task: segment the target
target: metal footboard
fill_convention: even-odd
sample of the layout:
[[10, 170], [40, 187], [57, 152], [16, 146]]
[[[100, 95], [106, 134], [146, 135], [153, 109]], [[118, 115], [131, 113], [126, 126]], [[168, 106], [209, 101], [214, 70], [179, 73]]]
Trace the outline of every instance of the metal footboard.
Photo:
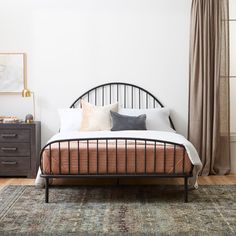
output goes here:
[[[184, 201], [188, 202], [188, 178], [192, 176], [192, 172], [193, 166], [186, 166], [187, 160], [185, 146], [171, 142], [164, 142], [160, 140], [119, 137], [110, 138], [95, 138], [81, 139], [57, 140], [49, 143], [42, 148], [40, 155], [40, 165], [42, 173], [41, 177], [45, 178], [45, 202], [49, 203], [49, 178], [66, 178], [95, 177], [104, 178], [115, 177], [119, 178], [124, 177], [163, 177], [184, 178]], [[76, 166], [71, 164], [76, 162]], [[177, 169], [176, 166], [180, 163]]]

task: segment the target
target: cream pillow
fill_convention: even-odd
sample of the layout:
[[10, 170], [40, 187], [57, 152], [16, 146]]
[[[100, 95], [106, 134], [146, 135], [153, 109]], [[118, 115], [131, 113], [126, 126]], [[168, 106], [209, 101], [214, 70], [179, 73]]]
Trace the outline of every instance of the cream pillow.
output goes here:
[[87, 102], [88, 101], [81, 100], [82, 108], [82, 117], [80, 131], [95, 131], [110, 130], [111, 128], [111, 122], [110, 111], [118, 112], [118, 103], [108, 105], [104, 106], [95, 106]]

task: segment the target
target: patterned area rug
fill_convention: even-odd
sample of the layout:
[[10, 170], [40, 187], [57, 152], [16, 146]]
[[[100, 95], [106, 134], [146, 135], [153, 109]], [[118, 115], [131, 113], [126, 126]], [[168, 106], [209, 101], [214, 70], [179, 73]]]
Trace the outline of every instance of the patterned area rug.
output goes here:
[[37, 189], [33, 186], [6, 186], [0, 190], [0, 235], [182, 235], [236, 235], [236, 185], [230, 186], [202, 186], [197, 190], [191, 190], [189, 193], [189, 203], [183, 203], [183, 193], [181, 186], [133, 186], [95, 187], [50, 187], [50, 204], [44, 204], [44, 189]]

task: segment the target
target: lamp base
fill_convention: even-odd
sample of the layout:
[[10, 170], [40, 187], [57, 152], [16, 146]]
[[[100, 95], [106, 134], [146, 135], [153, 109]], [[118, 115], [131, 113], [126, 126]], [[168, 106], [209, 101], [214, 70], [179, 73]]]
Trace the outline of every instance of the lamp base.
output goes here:
[[34, 118], [32, 114], [27, 114], [25, 118], [25, 122], [28, 123], [33, 123], [34, 122]]

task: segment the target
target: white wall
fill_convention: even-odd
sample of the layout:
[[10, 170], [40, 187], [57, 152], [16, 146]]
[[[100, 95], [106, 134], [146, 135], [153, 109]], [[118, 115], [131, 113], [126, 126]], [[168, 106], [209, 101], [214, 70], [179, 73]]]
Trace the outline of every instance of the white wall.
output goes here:
[[[0, 0], [0, 33], [0, 52], [26, 52], [28, 57], [28, 68], [29, 86], [33, 79], [31, 74], [32, 70], [32, 46], [33, 42], [32, 37], [32, 6], [30, 0], [24, 0], [20, 1], [14, 0]], [[14, 115], [18, 116], [22, 118], [28, 113], [33, 113], [32, 104], [32, 100], [29, 98], [23, 98], [19, 95], [7, 95], [5, 96], [0, 94], [0, 115]]]
[[[0, 0], [1, 5], [0, 12], [0, 52], [26, 52], [28, 56], [28, 87], [35, 92], [37, 105], [36, 107], [37, 119], [42, 121], [42, 145], [52, 135], [58, 131], [59, 123], [57, 112], [58, 107], [69, 107], [73, 100], [86, 90], [101, 83], [113, 81], [123, 81], [133, 83], [144, 87], [158, 97], [164, 104], [172, 109], [174, 121], [179, 132], [186, 135], [187, 129], [188, 89], [188, 60], [189, 38], [189, 22], [191, 1], [187, 0], [83, 0], [39, 0], [35, 1], [27, 0]], [[15, 96], [6, 96], [0, 95], [0, 115], [17, 115], [21, 117], [32, 111], [31, 101]]]

